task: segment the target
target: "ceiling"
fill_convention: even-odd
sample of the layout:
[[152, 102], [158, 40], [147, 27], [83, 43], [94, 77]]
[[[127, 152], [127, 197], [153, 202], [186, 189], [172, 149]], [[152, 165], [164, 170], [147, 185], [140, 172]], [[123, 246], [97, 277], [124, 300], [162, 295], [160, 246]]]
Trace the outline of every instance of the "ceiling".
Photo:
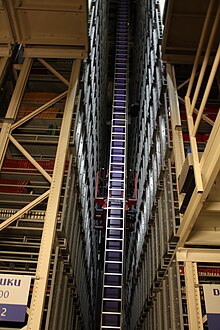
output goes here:
[[35, 56], [54, 57], [85, 58], [87, 55], [88, 44], [87, 34], [87, 27], [88, 15], [87, 0], [37, 0], [0, 0], [0, 55], [4, 57], [4, 54], [10, 53], [11, 44], [16, 42], [24, 45], [26, 54], [35, 57]]
[[[165, 4], [164, 19], [164, 33], [162, 45], [163, 61], [171, 63], [193, 63], [198, 46], [205, 18], [210, 0], [167, 0]], [[210, 21], [206, 30], [206, 35], [204, 45], [204, 49], [206, 49], [214, 19], [219, 5], [219, 0], [214, 0], [213, 8], [211, 12]], [[219, 43], [220, 29], [220, 24], [219, 22], [213, 45], [211, 54], [215, 52]]]

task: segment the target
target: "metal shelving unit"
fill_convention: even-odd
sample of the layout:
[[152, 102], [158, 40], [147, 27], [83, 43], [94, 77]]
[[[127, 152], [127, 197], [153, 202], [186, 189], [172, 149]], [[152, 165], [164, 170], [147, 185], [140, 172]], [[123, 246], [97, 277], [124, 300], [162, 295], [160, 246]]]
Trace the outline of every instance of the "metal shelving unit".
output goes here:
[[[218, 204], [219, 196], [219, 150], [217, 144], [219, 126], [219, 88], [217, 70], [219, 63], [219, 4], [215, 0], [204, 3], [202, 8], [197, 9], [195, 0], [193, 19], [188, 4], [177, 1], [175, 5], [167, 2], [164, 17], [164, 31], [162, 39], [162, 28], [159, 15], [159, 3], [151, 1], [144, 1], [137, 5], [138, 22], [136, 22], [138, 39], [135, 43], [133, 85], [136, 91], [136, 101], [139, 105], [140, 111], [135, 120], [132, 138], [137, 131], [141, 133], [132, 145], [131, 156], [132, 163], [138, 173], [138, 195], [136, 225], [136, 230], [129, 248], [127, 267], [128, 291], [128, 305], [127, 314], [131, 315], [129, 322], [129, 329], [158, 329], [163, 328], [194, 329], [207, 328], [207, 320], [204, 310], [204, 299], [198, 289], [193, 289], [200, 284], [201, 277], [197, 280], [197, 263], [203, 262], [207, 266], [214, 261], [218, 270], [218, 234], [213, 232], [219, 212]], [[179, 262], [184, 262], [186, 280], [183, 298], [181, 292], [181, 275], [179, 275]], [[174, 24], [177, 15], [182, 23], [178, 27]], [[166, 62], [166, 73], [161, 61], [161, 53]], [[184, 19], [192, 30], [183, 29]], [[204, 275], [204, 283], [209, 282], [209, 277]], [[198, 45], [197, 53], [191, 45]], [[203, 310], [197, 309], [198, 303], [202, 305]], [[197, 37], [202, 33], [201, 40]], [[215, 254], [211, 249], [216, 248]]]
[[[26, 65], [30, 65], [29, 73], [24, 82], [24, 89], [28, 90], [20, 99], [12, 126], [8, 145], [2, 165], [0, 182], [1, 196], [1, 238], [2, 250], [1, 254], [2, 264], [1, 269], [3, 273], [31, 274], [34, 278], [39, 266], [39, 259], [45, 257], [42, 251], [42, 235], [45, 235], [45, 224], [48, 211], [48, 200], [52, 179], [55, 175], [57, 164], [57, 151], [63, 132], [62, 126], [64, 121], [65, 107], [64, 98], [68, 92], [59, 92], [63, 88], [58, 79], [55, 86], [50, 86], [47, 68], [36, 60], [31, 61], [25, 60], [14, 91], [16, 94], [22, 75], [22, 71]], [[73, 142], [76, 113], [80, 103], [76, 103], [74, 107], [74, 113], [71, 120], [71, 127], [68, 142], [70, 152], [63, 165], [63, 172], [60, 183], [59, 204], [56, 214], [56, 245], [52, 244], [51, 252], [53, 257], [49, 262], [48, 278], [46, 282], [46, 289], [42, 323], [41, 328], [50, 329], [53, 322], [62, 329], [68, 317], [68, 326], [73, 310], [68, 310], [70, 316], [66, 316], [67, 310], [63, 310], [62, 317], [55, 313], [53, 306], [60, 302], [62, 311], [61, 295], [56, 286], [62, 287], [66, 299], [71, 299], [75, 295], [76, 302], [82, 301], [86, 292], [85, 288], [81, 288], [78, 281], [82, 274], [77, 274], [75, 270], [81, 266], [82, 272], [84, 268], [79, 262], [74, 266], [77, 258], [72, 256], [69, 247], [73, 238], [72, 220], [79, 217], [79, 202], [72, 215], [66, 216], [67, 200], [67, 190], [72, 183], [72, 194], [77, 201], [77, 193], [74, 170], [75, 155], [71, 150]], [[68, 65], [64, 64], [66, 86], [70, 76], [70, 71], [74, 61], [68, 60]], [[56, 60], [45, 62], [56, 72]], [[58, 93], [44, 92], [44, 88], [55, 89]], [[81, 260], [85, 260], [82, 247], [77, 247], [82, 255]], [[85, 308], [84, 321], [88, 323], [88, 313]], [[11, 246], [7, 248], [4, 244], [6, 236]], [[38, 71], [41, 71], [40, 80], [44, 76], [43, 82], [39, 83]], [[30, 300], [34, 293], [34, 282], [30, 294]], [[78, 224], [75, 231], [81, 233], [81, 228]], [[83, 314], [78, 306], [78, 315]], [[5, 136], [3, 131], [1, 137], [3, 141]], [[78, 91], [78, 102], [80, 95]]]

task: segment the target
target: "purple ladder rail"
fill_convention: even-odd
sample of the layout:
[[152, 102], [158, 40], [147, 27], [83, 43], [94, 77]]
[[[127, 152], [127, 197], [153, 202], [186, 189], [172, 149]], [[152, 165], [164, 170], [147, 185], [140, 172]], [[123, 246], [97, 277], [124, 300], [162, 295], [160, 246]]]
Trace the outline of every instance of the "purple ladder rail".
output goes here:
[[101, 329], [121, 329], [123, 321], [123, 272], [124, 244], [125, 212], [125, 189], [126, 167], [126, 132], [127, 124], [126, 120], [127, 112], [127, 106], [126, 102], [127, 96], [127, 69], [128, 47], [128, 0], [118, 0], [118, 21], [116, 45], [115, 71], [114, 76], [114, 87], [112, 111], [112, 120], [111, 139], [109, 169], [109, 178], [107, 202], [106, 230], [105, 241], [104, 266], [101, 319]]

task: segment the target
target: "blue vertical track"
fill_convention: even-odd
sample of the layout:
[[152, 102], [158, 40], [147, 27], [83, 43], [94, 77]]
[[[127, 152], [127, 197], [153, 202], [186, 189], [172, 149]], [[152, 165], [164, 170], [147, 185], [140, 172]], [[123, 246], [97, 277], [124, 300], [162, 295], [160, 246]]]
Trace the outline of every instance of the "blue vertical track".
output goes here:
[[109, 177], [107, 203], [106, 230], [105, 241], [104, 266], [102, 299], [101, 322], [101, 329], [122, 329], [123, 325], [123, 270], [125, 223], [125, 206], [126, 154], [127, 107], [127, 79], [128, 57], [128, 0], [118, 0], [118, 20], [116, 46], [114, 82], [112, 113], [112, 123], [109, 168]]

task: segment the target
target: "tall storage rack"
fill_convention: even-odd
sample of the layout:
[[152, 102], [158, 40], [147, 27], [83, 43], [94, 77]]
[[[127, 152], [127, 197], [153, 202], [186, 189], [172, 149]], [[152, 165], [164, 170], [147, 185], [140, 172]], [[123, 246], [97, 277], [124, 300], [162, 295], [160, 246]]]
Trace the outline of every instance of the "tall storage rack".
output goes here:
[[82, 218], [85, 219], [84, 224], [87, 251], [89, 256], [92, 260], [92, 268], [90, 263], [89, 273], [92, 306], [91, 310], [93, 319], [89, 327], [97, 328], [100, 323], [97, 316], [101, 312], [98, 301], [99, 297], [99, 288], [101, 284], [101, 274], [97, 247], [99, 242], [99, 236], [94, 234], [94, 203], [95, 179], [97, 170], [103, 166], [103, 159], [105, 135], [105, 112], [102, 110], [106, 108], [107, 63], [106, 59], [107, 53], [107, 21], [102, 19], [107, 10], [107, 2], [101, 1], [91, 1], [89, 21], [89, 48], [88, 59], [84, 61], [82, 78], [83, 84], [82, 102], [83, 106], [79, 110], [76, 134], [77, 157], [78, 179], [82, 209]]
[[[77, 133], [80, 137], [84, 132], [79, 123], [82, 103], [81, 92], [78, 83], [80, 72], [81, 61], [87, 54], [87, 1], [75, 1], [73, 5], [63, 1], [46, 4], [41, 0], [35, 5], [31, 2], [20, 3], [18, 8], [16, 1], [2, 1], [0, 6], [1, 18], [1, 27], [0, 68], [1, 79], [7, 86], [3, 101], [6, 116], [1, 119], [0, 149], [1, 159], [0, 188], [1, 194], [0, 205], [1, 254], [0, 272], [6, 274], [19, 274], [32, 276], [31, 286], [29, 294], [27, 316], [25, 322], [20, 324], [10, 323], [0, 325], [28, 329], [79, 329], [88, 328], [91, 323], [95, 294], [90, 274], [95, 272], [94, 251], [89, 249], [93, 238], [92, 229], [88, 224], [88, 220], [83, 213], [89, 206], [80, 199], [77, 169], [79, 159], [77, 157], [83, 142], [75, 137]], [[17, 59], [10, 63], [10, 57], [14, 41], [25, 45], [18, 50]], [[12, 36], [6, 22], [11, 22], [11, 31], [16, 32]], [[8, 75], [10, 67], [13, 75]]]
[[135, 235], [131, 235], [128, 251], [128, 256], [126, 273], [127, 287], [127, 316], [129, 329], [181, 329], [181, 307], [178, 286], [180, 287], [178, 280], [174, 256], [177, 240], [177, 231], [180, 223], [175, 166], [172, 155], [172, 134], [170, 134], [170, 118], [167, 100], [167, 86], [165, 69], [161, 59], [162, 23], [161, 24], [159, 1], [139, 1], [136, 9], [138, 18], [135, 22], [136, 29], [134, 37], [133, 80], [132, 86], [135, 91], [134, 100], [139, 106], [140, 110], [139, 115], [132, 124], [133, 130], [130, 136], [135, 136], [138, 130], [138, 139], [131, 139], [130, 146], [130, 165], [138, 174], [138, 200], [136, 208], [136, 228]]
[[[153, 1], [141, 1], [138, 11], [137, 34], [140, 41], [135, 41], [136, 56], [134, 62], [136, 77], [136, 100], [140, 105], [140, 114], [134, 126], [140, 131], [139, 139], [133, 145], [132, 153], [133, 163], [139, 174], [139, 197], [137, 207], [137, 225], [134, 240], [130, 243], [127, 266], [127, 275], [128, 287], [127, 294], [128, 302], [129, 329], [207, 329], [209, 320], [206, 310], [206, 301], [204, 295], [205, 284], [218, 284], [219, 264], [219, 232], [214, 229], [218, 227], [219, 207], [219, 112], [219, 80], [217, 72], [219, 65], [219, 21], [220, 15], [219, 1], [204, 1], [201, 8], [195, 0], [193, 9], [188, 2], [176, 1], [172, 3], [167, 1], [164, 22], [163, 41], [158, 4]], [[166, 73], [162, 69], [160, 58], [162, 52], [166, 66]]]

